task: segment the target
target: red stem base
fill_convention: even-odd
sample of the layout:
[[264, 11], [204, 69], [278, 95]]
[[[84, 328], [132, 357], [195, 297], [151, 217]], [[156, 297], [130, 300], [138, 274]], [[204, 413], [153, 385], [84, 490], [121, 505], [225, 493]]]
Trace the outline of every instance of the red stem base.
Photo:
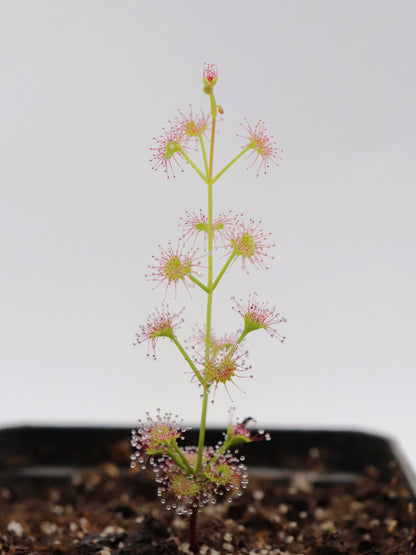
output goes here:
[[190, 550], [194, 553], [198, 553], [199, 551], [197, 543], [196, 528], [197, 514], [198, 514], [197, 510], [194, 510], [191, 515], [190, 517], [189, 526], [189, 536]]

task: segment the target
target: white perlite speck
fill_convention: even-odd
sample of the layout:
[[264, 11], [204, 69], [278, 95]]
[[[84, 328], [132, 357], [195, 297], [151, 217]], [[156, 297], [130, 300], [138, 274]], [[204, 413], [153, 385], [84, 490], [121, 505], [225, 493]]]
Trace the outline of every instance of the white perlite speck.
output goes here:
[[110, 525], [105, 527], [101, 534], [101, 536], [106, 536], [116, 534], [121, 534], [125, 532], [125, 529], [121, 527], [117, 527]]
[[16, 536], [20, 537], [23, 535], [24, 531], [23, 527], [22, 526], [19, 522], [15, 521], [8, 522], [7, 529], [10, 532], [12, 532], [17, 535]]
[[46, 521], [44, 522], [42, 522], [40, 527], [42, 532], [47, 535], [51, 535], [55, 533], [56, 532], [58, 528], [56, 524]]
[[260, 490], [255, 490], [252, 495], [255, 500], [260, 501], [264, 498], [264, 491]]
[[232, 541], [233, 537], [231, 533], [230, 532], [226, 532], [224, 535], [224, 540], [225, 542], [229, 542], [230, 543]]

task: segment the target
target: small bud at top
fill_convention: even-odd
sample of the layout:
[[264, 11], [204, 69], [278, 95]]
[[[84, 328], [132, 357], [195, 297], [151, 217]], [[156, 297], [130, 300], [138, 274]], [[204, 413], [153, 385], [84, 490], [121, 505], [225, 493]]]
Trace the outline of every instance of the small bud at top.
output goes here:
[[216, 65], [212, 64], [204, 63], [203, 72], [203, 79], [205, 83], [205, 80], [215, 85], [217, 81], [218, 75], [218, 69]]
[[204, 63], [203, 70], [203, 77], [202, 79], [204, 84], [203, 91], [207, 94], [212, 94], [213, 88], [217, 82], [218, 76], [218, 69], [216, 65], [212, 64]]

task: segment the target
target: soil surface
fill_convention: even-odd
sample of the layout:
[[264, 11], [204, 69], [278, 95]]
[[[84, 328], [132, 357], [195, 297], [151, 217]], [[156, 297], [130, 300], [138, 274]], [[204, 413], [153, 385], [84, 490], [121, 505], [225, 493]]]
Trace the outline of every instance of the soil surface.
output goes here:
[[[236, 554], [261, 555], [271, 554], [354, 555], [383, 555], [416, 554], [416, 508], [399, 469], [392, 462], [390, 483], [381, 482], [379, 471], [371, 465], [361, 476], [347, 475], [343, 483], [327, 481], [319, 471], [319, 457], [314, 453], [315, 463], [306, 471], [298, 471], [268, 478], [252, 476], [246, 492], [232, 503], [220, 503], [206, 508], [198, 516], [200, 555]], [[76, 471], [59, 469], [56, 476], [42, 476], [42, 472], [19, 473], [3, 480], [0, 489], [0, 553], [23, 555], [74, 553], [79, 555], [180, 554], [190, 553], [188, 541], [188, 521], [161, 506], [155, 494], [156, 488], [150, 471], [136, 472], [125, 470], [113, 463], [105, 463], [97, 467]]]

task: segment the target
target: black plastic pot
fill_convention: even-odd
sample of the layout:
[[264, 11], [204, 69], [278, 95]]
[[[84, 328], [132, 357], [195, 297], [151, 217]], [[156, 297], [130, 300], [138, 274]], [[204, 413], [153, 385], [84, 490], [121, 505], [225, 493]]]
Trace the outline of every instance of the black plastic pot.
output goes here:
[[[325, 463], [325, 473], [311, 473], [310, 479], [330, 482], [353, 480], [369, 466], [376, 466], [386, 484], [391, 478], [391, 462], [396, 461], [402, 471], [412, 495], [416, 502], [416, 477], [394, 441], [373, 434], [355, 431], [301, 430], [271, 430], [271, 442], [262, 441], [245, 447], [246, 462], [251, 472], [281, 479], [289, 477], [291, 472], [309, 469], [310, 454], [319, 453]], [[64, 478], [73, 474], [76, 470], [109, 461], [113, 462], [126, 469], [126, 461], [116, 454], [116, 446], [122, 446], [125, 453], [128, 448], [130, 431], [124, 428], [98, 427], [39, 427], [25, 426], [0, 430], [0, 479], [5, 480], [28, 477], [43, 477]], [[206, 444], [214, 445], [223, 436], [220, 430], [207, 430]], [[197, 444], [197, 430], [190, 430], [186, 435], [185, 444]]]
[[[354, 483], [372, 467], [376, 468], [381, 481], [387, 487], [400, 470], [408, 490], [408, 498], [416, 507], [416, 478], [394, 441], [372, 434], [354, 431], [339, 431], [271, 430], [271, 442], [263, 441], [244, 446], [244, 450], [249, 476], [271, 478], [283, 483], [292, 484], [298, 473], [311, 484], [319, 486]], [[0, 430], [0, 483], [3, 488], [28, 481], [33, 492], [33, 484], [51, 484], [71, 480], [80, 470], [110, 462], [118, 466], [122, 475], [129, 475], [130, 430], [124, 428], [92, 427], [32, 427], [28, 426]], [[223, 436], [220, 430], [207, 430], [206, 444], [215, 445]], [[196, 445], [197, 441], [197, 430], [190, 430], [186, 435], [186, 444]], [[140, 473], [135, 478], [141, 480]]]

